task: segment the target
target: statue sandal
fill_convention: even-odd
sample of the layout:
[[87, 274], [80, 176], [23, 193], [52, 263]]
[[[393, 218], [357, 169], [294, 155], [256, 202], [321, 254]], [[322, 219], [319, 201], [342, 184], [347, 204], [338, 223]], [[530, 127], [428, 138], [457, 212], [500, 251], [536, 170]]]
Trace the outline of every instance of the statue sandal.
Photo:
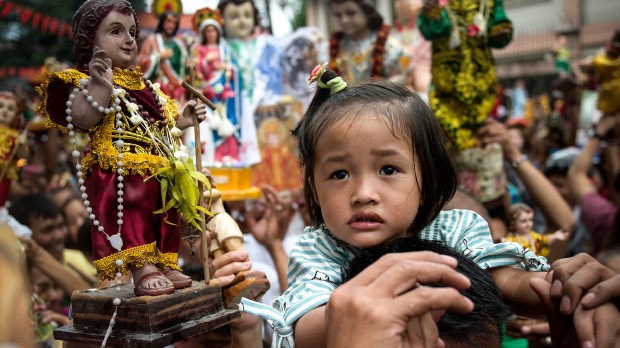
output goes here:
[[170, 294], [174, 293], [175, 287], [170, 284], [160, 288], [147, 288], [143, 287], [144, 283], [150, 279], [156, 278], [161, 279], [167, 279], [160, 271], [155, 271], [150, 273], [145, 274], [134, 286], [134, 292], [136, 296], [156, 296]]
[[178, 289], [188, 287], [192, 285], [192, 280], [191, 278], [176, 270], [170, 269], [167, 269], [161, 273], [173, 284], [173, 285], [175, 289]]

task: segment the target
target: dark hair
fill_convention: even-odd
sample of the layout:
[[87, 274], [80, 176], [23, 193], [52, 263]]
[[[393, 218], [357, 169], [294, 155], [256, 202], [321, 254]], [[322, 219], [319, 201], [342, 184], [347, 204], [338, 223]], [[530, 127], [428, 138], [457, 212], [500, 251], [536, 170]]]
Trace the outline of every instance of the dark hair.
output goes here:
[[[223, 19], [225, 9], [228, 5], [233, 4], [237, 6], [239, 6], [247, 2], [251, 2], [254, 12], [254, 23], [255, 27], [259, 25], [260, 25], [260, 21], [258, 9], [256, 7], [253, 0], [221, 0], [218, 4], [218, 10], [219, 10], [222, 17]], [[224, 35], [226, 36], [225, 24], [222, 29], [223, 29]]]
[[339, 4], [347, 2], [353, 2], [357, 4], [367, 17], [369, 27], [373, 30], [378, 30], [383, 24], [384, 20], [380, 13], [377, 11], [376, 6], [373, 1], [367, 0], [328, 0], [329, 5], [335, 4]]
[[[395, 137], [401, 136], [406, 139], [410, 139], [414, 155], [417, 159], [421, 178], [417, 178], [420, 189], [420, 206], [417, 214], [409, 229], [409, 233], [417, 233], [433, 221], [444, 206], [454, 194], [458, 183], [455, 161], [447, 137], [427, 104], [416, 94], [404, 87], [386, 80], [363, 83], [348, 87], [332, 96], [329, 89], [317, 88], [315, 95], [302, 119], [294, 128], [293, 135], [297, 138], [300, 162], [304, 169], [304, 194], [313, 223], [317, 225], [323, 223], [321, 207], [315, 202], [313, 188], [314, 182], [313, 173], [316, 145], [323, 132], [338, 121], [348, 116], [359, 117], [362, 112], [369, 111], [385, 117]], [[337, 75], [333, 71], [327, 70], [320, 78], [325, 84]]]
[[27, 194], [19, 197], [13, 201], [8, 209], [9, 214], [14, 217], [17, 221], [26, 226], [30, 226], [30, 218], [32, 217], [55, 218], [62, 214], [59, 208], [47, 194], [39, 193], [33, 193], [31, 194]]
[[170, 11], [164, 11], [159, 17], [157, 26], [155, 30], [155, 33], [159, 33], [163, 32], [164, 28], [163, 27], [165, 21], [170, 15], [176, 18], [177, 19], [177, 23], [175, 27], [174, 31], [172, 35], [175, 36], [178, 30], [180, 23], [180, 19], [178, 14], [174, 12]]
[[113, 10], [126, 15], [133, 15], [136, 25], [136, 33], [135, 40], [138, 41], [139, 37], [139, 30], [138, 19], [136, 14], [128, 1], [124, 0], [90, 0], [83, 3], [78, 9], [74, 15], [72, 20], [75, 58], [77, 67], [81, 69], [87, 68], [88, 64], [91, 59], [93, 52], [93, 45], [97, 30], [103, 19]]
[[[417, 236], [402, 238], [391, 241], [380, 247], [363, 251], [360, 255], [353, 260], [345, 273], [345, 281], [350, 280], [382, 256], [388, 253], [396, 253], [416, 251], [431, 251], [456, 258], [458, 262], [456, 270], [471, 279], [471, 287], [461, 292], [474, 303], [474, 309], [465, 315], [448, 310], [437, 323], [439, 334], [442, 339], [474, 347], [483, 347], [490, 340], [501, 341], [500, 328], [502, 324], [506, 322], [511, 313], [508, 306], [504, 304], [500, 291], [489, 272], [481, 268], [474, 262], [455, 250], [449, 247], [444, 242], [423, 240]], [[438, 287], [442, 285], [430, 283], [424, 285], [432, 287]]]

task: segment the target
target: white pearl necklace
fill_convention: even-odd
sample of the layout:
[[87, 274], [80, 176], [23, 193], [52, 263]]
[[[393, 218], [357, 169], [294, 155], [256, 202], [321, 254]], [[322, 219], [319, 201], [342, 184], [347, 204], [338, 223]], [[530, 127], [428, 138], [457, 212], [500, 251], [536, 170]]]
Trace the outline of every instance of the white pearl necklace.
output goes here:
[[[122, 132], [122, 118], [119, 94], [118, 89], [113, 89], [114, 98], [110, 107], [104, 107], [98, 104], [92, 96], [88, 95], [87, 87], [90, 81], [89, 77], [80, 80], [79, 87], [74, 88], [66, 103], [66, 115], [67, 127], [69, 130], [70, 141], [73, 146], [72, 157], [77, 160], [76, 168], [79, 186], [82, 199], [93, 225], [97, 226], [97, 230], [105, 235], [113, 248], [120, 252], [122, 248], [123, 242], [120, 234], [123, 223], [123, 199], [124, 191], [123, 176], [124, 172], [122, 168], [123, 164], [122, 160], [123, 156], [121, 151], [124, 146], [124, 142], [120, 139], [114, 144], [118, 152], [117, 173], [118, 202], [117, 211], [117, 219], [118, 230], [116, 234], [110, 235], [106, 232], [104, 228], [93, 212], [86, 191], [84, 176], [79, 159], [81, 153], [77, 149], [77, 142], [71, 116], [73, 103], [78, 94], [82, 93], [93, 108], [106, 115], [114, 111], [116, 112], [116, 132], [120, 135]], [[115, 323], [118, 307], [121, 303], [121, 299], [118, 296], [113, 299], [113, 305], [116, 306], [101, 346], [104, 347]], [[116, 280], [116, 289], [118, 295], [121, 290], [119, 286], [122, 282], [122, 278], [121, 267], [124, 261], [119, 257], [115, 262], [117, 267]]]

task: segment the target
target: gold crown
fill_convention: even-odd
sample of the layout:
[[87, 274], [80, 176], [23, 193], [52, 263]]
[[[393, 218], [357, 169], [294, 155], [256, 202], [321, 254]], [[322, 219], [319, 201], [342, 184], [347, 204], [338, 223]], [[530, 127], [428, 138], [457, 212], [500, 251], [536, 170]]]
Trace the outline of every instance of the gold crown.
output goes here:
[[201, 24], [204, 20], [211, 19], [217, 21], [222, 27], [223, 21], [219, 10], [215, 10], [207, 7], [197, 10], [193, 17], [193, 27], [194, 31], [198, 33]]

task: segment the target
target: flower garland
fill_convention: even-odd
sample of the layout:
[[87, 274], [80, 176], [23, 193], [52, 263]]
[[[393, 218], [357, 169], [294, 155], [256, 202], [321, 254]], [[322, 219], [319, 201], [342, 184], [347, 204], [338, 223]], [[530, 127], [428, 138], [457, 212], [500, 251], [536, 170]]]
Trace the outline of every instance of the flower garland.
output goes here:
[[[390, 30], [389, 25], [382, 25], [378, 30], [374, 48], [371, 54], [371, 72], [370, 77], [385, 77], [384, 57], [385, 51], [385, 47]], [[338, 71], [337, 62], [337, 58], [340, 50], [341, 42], [344, 36], [344, 32], [337, 32], [332, 37], [329, 42], [330, 62], [329, 66], [332, 71], [336, 72], [337, 76], [342, 74]]]

